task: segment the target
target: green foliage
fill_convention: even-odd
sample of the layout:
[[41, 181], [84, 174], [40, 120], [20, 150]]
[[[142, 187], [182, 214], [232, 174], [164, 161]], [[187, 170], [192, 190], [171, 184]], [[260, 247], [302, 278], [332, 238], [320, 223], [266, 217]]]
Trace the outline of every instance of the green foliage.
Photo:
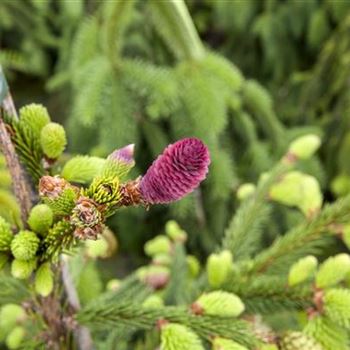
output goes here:
[[[4, 120], [21, 161], [36, 186], [39, 181], [40, 203], [32, 209], [27, 222], [19, 223], [19, 211], [9, 193], [10, 178], [0, 163], [0, 215], [0, 266], [5, 271], [0, 277], [0, 304], [27, 301], [23, 319], [15, 321], [1, 339], [11, 348], [39, 348], [21, 341], [29, 334], [42, 343], [73, 349], [73, 327], [89, 326], [96, 349], [153, 349], [160, 345], [162, 349], [205, 349], [222, 350], [267, 348], [344, 350], [349, 348], [349, 256], [331, 246], [339, 236], [348, 246], [349, 196], [333, 201], [328, 190], [331, 178], [333, 194], [342, 196], [349, 192], [348, 127], [349, 6], [341, 1], [206, 1], [202, 3], [187, 0], [194, 23], [183, 1], [121, 1], [115, 2], [73, 1], [27, 1], [20, 5], [6, 0], [1, 3], [1, 39], [5, 39], [0, 59], [6, 68], [46, 77], [54, 71], [47, 84], [48, 90], [59, 92], [63, 99], [61, 115], [67, 114], [68, 135], [72, 140], [70, 152], [90, 151], [91, 155], [61, 156], [66, 144], [64, 128], [51, 121], [47, 110], [37, 103], [22, 107], [19, 121], [5, 113]], [[126, 176], [131, 167], [105, 156], [117, 148], [134, 142], [137, 146], [137, 170], [144, 170], [170, 141], [187, 136], [200, 137], [209, 147], [212, 161], [207, 182], [188, 198], [166, 209], [153, 208], [147, 213], [119, 211], [114, 220], [105, 221], [121, 207]], [[112, 277], [96, 259], [106, 257], [115, 244], [103, 233], [107, 224], [114, 225], [125, 249], [126, 237], [130, 237], [134, 246], [141, 246], [136, 230], [145, 243], [145, 251], [151, 261], [123, 279], [113, 280], [104, 293], [104, 282]], [[66, 287], [65, 262], [68, 266], [83, 308], [72, 306]], [[126, 253], [124, 275], [134, 269]], [[326, 142], [319, 157], [315, 153], [320, 145], [320, 134]], [[166, 236], [161, 234], [162, 224], [171, 217], [178, 221], [168, 221], [165, 227]], [[203, 46], [210, 46], [227, 55], [218, 54]], [[7, 261], [11, 264], [12, 278], [8, 277]], [[21, 40], [8, 40], [15, 32]], [[27, 279], [28, 289], [18, 279]], [[199, 261], [207, 268], [202, 272]], [[317, 270], [317, 259], [323, 262]]]
[[210, 338], [211, 334], [214, 334], [231, 339], [243, 344], [252, 344], [254, 341], [250, 334], [246, 324], [242, 321], [232, 319], [222, 318], [215, 317], [215, 322], [210, 322], [213, 316], [192, 316], [186, 310], [182, 310], [177, 308], [167, 307], [159, 309], [152, 309], [141, 307], [137, 304], [131, 303], [121, 305], [117, 303], [108, 304], [108, 312], [107, 305], [91, 305], [82, 311], [79, 315], [79, 320], [84, 324], [105, 326], [104, 327], [110, 329], [118, 324], [141, 329], [151, 329], [159, 318], [164, 318], [170, 322], [177, 323], [187, 326], [197, 333], [205, 338]]

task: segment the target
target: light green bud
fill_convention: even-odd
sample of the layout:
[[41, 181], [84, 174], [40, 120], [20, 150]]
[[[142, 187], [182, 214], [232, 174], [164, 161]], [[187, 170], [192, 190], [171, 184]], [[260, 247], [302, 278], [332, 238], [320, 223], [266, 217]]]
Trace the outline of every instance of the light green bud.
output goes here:
[[272, 344], [264, 344], [260, 345], [260, 346], [259, 350], [279, 350], [277, 346], [278, 345]]
[[192, 255], [188, 255], [186, 258], [187, 264], [191, 277], [196, 278], [199, 274], [201, 268], [200, 263], [196, 257]]
[[313, 177], [302, 173], [298, 171], [292, 171], [287, 174], [277, 183], [272, 186], [269, 193], [271, 199], [286, 205], [298, 207], [305, 215], [309, 216], [320, 209], [322, 205], [323, 197], [317, 180]]
[[28, 223], [31, 229], [36, 232], [41, 234], [44, 235], [46, 234], [53, 223], [53, 213], [51, 209], [48, 205], [44, 204], [39, 204], [35, 206], [34, 206], [31, 211], [28, 219]]
[[233, 262], [233, 258], [231, 252], [226, 249], [218, 254], [211, 254], [207, 261], [207, 274], [209, 283], [212, 287], [216, 288], [221, 286], [226, 280], [232, 268]]
[[65, 130], [62, 126], [56, 123], [52, 123], [52, 122], [43, 127], [41, 131], [40, 138], [41, 146], [44, 153], [48, 158], [53, 159], [57, 159], [63, 152], [67, 143]]
[[294, 286], [299, 284], [307, 280], [312, 276], [313, 276], [316, 270], [318, 262], [316, 258], [312, 255], [299, 259], [295, 264], [294, 263], [290, 269], [288, 277], [288, 283], [290, 286]]
[[121, 281], [118, 279], [112, 279], [107, 282], [106, 289], [109, 291], [117, 291], [119, 288], [121, 284]]
[[146, 298], [142, 305], [143, 307], [151, 309], [156, 309], [161, 308], [164, 306], [164, 302], [162, 298], [158, 295], [156, 294], [154, 294]]
[[350, 255], [343, 253], [329, 258], [323, 262], [318, 271], [316, 275], [316, 286], [319, 288], [326, 288], [337, 284], [346, 278], [347, 275], [350, 271]]
[[146, 243], [144, 247], [145, 253], [149, 256], [153, 257], [152, 256], [163, 253], [165, 254], [169, 254], [171, 250], [171, 243], [168, 237], [167, 237], [163, 235], [159, 235], [154, 238]]
[[1, 307], [0, 312], [0, 330], [4, 332], [4, 334], [8, 334], [20, 321], [25, 319], [26, 315], [26, 314], [24, 310], [20, 305], [14, 304], [6, 304]]
[[6, 343], [7, 347], [11, 350], [20, 348], [22, 342], [25, 336], [25, 332], [26, 333], [24, 328], [20, 326], [16, 327], [9, 333], [9, 334], [6, 339]]
[[246, 347], [239, 344], [229, 339], [222, 338], [218, 337], [215, 337], [212, 344], [212, 350], [249, 350]]
[[227, 317], [237, 317], [244, 311], [245, 307], [243, 303], [239, 297], [231, 293], [220, 291], [213, 291], [215, 292], [206, 293], [199, 297], [196, 302], [192, 305], [192, 309], [195, 313], [207, 315]]
[[107, 241], [101, 236], [96, 240], [86, 240], [85, 243], [85, 251], [87, 256], [92, 259], [103, 258], [108, 254], [109, 246]]
[[350, 328], [350, 291], [347, 289], [342, 289], [331, 289], [326, 291], [323, 299], [324, 311], [326, 316], [336, 324], [349, 330]]
[[317, 180], [313, 176], [306, 175], [304, 177], [303, 184], [304, 194], [303, 199], [299, 205], [300, 210], [307, 216], [311, 216], [315, 213], [319, 211], [322, 206], [323, 198], [322, 192], [319, 184]]
[[5, 252], [10, 251], [11, 246], [11, 242], [14, 236], [11, 230], [11, 227], [9, 223], [2, 217], [0, 217], [0, 252]]
[[164, 350], [190, 350], [188, 349], [195, 350], [205, 350], [197, 334], [193, 332], [190, 328], [179, 324], [172, 323], [168, 323], [161, 327], [161, 349]]
[[286, 205], [291, 206], [296, 206], [302, 201], [303, 193], [302, 183], [304, 174], [298, 171], [291, 171], [284, 176], [280, 181], [272, 185], [269, 194], [271, 199], [279, 202]]
[[293, 141], [290, 145], [289, 148], [288, 152], [293, 155], [299, 159], [307, 159], [314, 155], [315, 152], [317, 151], [321, 144], [321, 140], [319, 136], [311, 134], [303, 136], [302, 136]]
[[256, 187], [254, 184], [250, 183], [247, 183], [240, 185], [237, 191], [237, 198], [241, 201], [249, 197], [255, 193]]
[[177, 222], [173, 220], [171, 220], [166, 223], [165, 230], [168, 237], [169, 237], [174, 241], [176, 241], [183, 242], [187, 240], [187, 233], [181, 229]]
[[31, 260], [26, 260], [28, 261], [15, 259], [12, 261], [11, 268], [11, 273], [13, 277], [20, 279], [25, 279], [29, 278], [36, 267], [36, 261], [35, 259]]
[[338, 197], [344, 196], [350, 192], [350, 176], [343, 174], [336, 176], [331, 183], [331, 189], [334, 194]]
[[[348, 350], [347, 337], [348, 339], [348, 331], [342, 327], [334, 323], [334, 322], [324, 315], [320, 315], [309, 319], [303, 331], [306, 334], [314, 339], [322, 346], [322, 350]], [[309, 348], [306, 349], [309, 350]]]
[[44, 297], [46, 297], [52, 292], [54, 285], [53, 273], [51, 269], [50, 263], [46, 262], [47, 263], [44, 263], [37, 269], [35, 277], [35, 291], [40, 295]]
[[47, 110], [42, 104], [36, 104], [32, 103], [23, 107], [19, 110], [20, 118], [20, 125], [24, 128], [30, 129], [35, 137], [39, 139], [42, 128], [50, 122], [50, 117]]
[[23, 260], [30, 260], [34, 258], [38, 249], [40, 240], [39, 239], [34, 232], [29, 231], [25, 230], [22, 230], [14, 237], [11, 243], [11, 251], [13, 255], [16, 259]]
[[80, 183], [84, 184], [89, 183], [93, 180], [94, 177], [99, 176], [106, 161], [105, 159], [97, 157], [83, 156], [77, 156], [70, 159], [64, 166], [61, 173], [61, 176], [68, 181], [73, 182]]

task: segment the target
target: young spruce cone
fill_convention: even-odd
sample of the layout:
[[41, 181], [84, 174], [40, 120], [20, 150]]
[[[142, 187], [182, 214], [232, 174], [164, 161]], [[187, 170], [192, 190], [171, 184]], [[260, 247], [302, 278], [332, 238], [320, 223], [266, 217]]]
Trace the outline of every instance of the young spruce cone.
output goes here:
[[141, 180], [140, 187], [141, 195], [144, 202], [152, 204], [163, 203], [167, 203], [178, 200], [191, 192], [198, 187], [201, 181], [205, 179], [210, 161], [209, 151], [201, 140], [194, 138], [186, 138], [168, 146], [160, 156], [156, 159]]

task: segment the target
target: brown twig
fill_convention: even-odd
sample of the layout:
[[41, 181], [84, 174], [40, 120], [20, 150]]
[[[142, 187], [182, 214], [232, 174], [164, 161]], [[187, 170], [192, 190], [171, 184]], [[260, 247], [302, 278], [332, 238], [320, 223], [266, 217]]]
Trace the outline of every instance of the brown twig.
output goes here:
[[10, 136], [3, 120], [3, 113], [6, 113], [13, 118], [18, 119], [18, 117], [4, 74], [0, 64], [0, 145], [6, 160], [7, 166], [11, 175], [13, 190], [21, 209], [21, 218], [24, 225], [25, 225], [31, 206], [32, 198], [31, 186], [30, 185], [26, 178], [25, 173], [20, 163]]
[[[80, 305], [79, 298], [70, 274], [69, 270], [68, 261], [67, 262], [68, 257], [63, 255], [61, 259], [62, 279], [69, 304], [75, 311], [79, 310], [81, 306]], [[87, 328], [82, 326], [78, 326], [75, 331], [74, 334], [80, 350], [89, 350], [93, 349], [93, 345], [90, 333]]]

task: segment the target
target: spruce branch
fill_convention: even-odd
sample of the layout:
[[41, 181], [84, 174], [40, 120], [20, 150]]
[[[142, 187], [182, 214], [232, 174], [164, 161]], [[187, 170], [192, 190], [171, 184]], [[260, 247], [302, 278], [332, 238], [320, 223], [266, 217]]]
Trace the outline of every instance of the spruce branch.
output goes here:
[[163, 1], [151, 0], [149, 4], [151, 8], [152, 14], [154, 17], [154, 23], [157, 28], [166, 41], [173, 50], [176, 56], [181, 59], [195, 60], [199, 60], [203, 58], [205, 54], [203, 46], [187, 8], [183, 0], [173, 0]]
[[328, 245], [330, 236], [326, 235], [333, 233], [337, 226], [347, 223], [350, 219], [350, 195], [332, 204], [328, 205], [317, 215], [310, 220], [305, 220], [302, 224], [286, 233], [286, 234], [275, 241], [272, 246], [257, 256], [254, 261], [254, 266], [252, 270], [257, 273], [269, 271], [273, 269], [288, 269], [291, 263], [295, 262], [300, 257], [317, 252], [318, 248], [323, 247]]
[[204, 338], [209, 340], [214, 336], [218, 336], [233, 340], [241, 344], [251, 347], [255, 345], [255, 339], [249, 328], [248, 323], [231, 317], [205, 316], [197, 316], [190, 313], [187, 309], [178, 307], [165, 307], [157, 309], [142, 307], [138, 304], [134, 303], [115, 303], [111, 304], [98, 304], [82, 309], [77, 316], [77, 320], [82, 324], [111, 329], [117, 326], [123, 325], [142, 330], [150, 330], [154, 328], [159, 320], [163, 320], [184, 325], [191, 328], [199, 335]]
[[[9, 134], [3, 119], [5, 113], [17, 120], [18, 118], [11, 95], [9, 93], [5, 77], [0, 65], [0, 97], [3, 97], [0, 101], [0, 141], [4, 155], [6, 159], [9, 170], [12, 176], [14, 191], [21, 208], [21, 217], [24, 225], [26, 224], [32, 204], [31, 188], [25, 176], [20, 164]], [[79, 308], [79, 303], [75, 289], [75, 288], [69, 275], [68, 267], [66, 267], [64, 262], [62, 276], [66, 293], [68, 298], [69, 303], [73, 309]], [[92, 349], [92, 341], [88, 330], [78, 325], [77, 328], [77, 342], [80, 349]], [[10, 280], [7, 285], [11, 286]]]
[[287, 283], [285, 277], [273, 276], [259, 276], [243, 281], [228, 281], [225, 286], [225, 289], [240, 296], [246, 307], [246, 312], [249, 314], [271, 314], [279, 311], [294, 310], [301, 310], [306, 308], [312, 304], [313, 291], [311, 286], [303, 286], [291, 288], [287, 287]]
[[130, 17], [130, 12], [135, 2], [134, 0], [120, 0], [110, 4], [113, 6], [106, 22], [105, 33], [105, 48], [111, 64], [115, 67], [117, 61], [118, 55], [122, 48], [122, 36], [126, 28], [126, 26]]
[[270, 213], [270, 207], [267, 202], [268, 192], [272, 184], [280, 177], [287, 172], [291, 168], [288, 164], [281, 162], [271, 172], [268, 179], [262, 182], [258, 187], [255, 194], [250, 198], [246, 199], [231, 220], [230, 224], [225, 232], [225, 236], [223, 240], [223, 248], [231, 251], [236, 259], [241, 259], [249, 257], [257, 248], [259, 241], [259, 235], [264, 224]]

